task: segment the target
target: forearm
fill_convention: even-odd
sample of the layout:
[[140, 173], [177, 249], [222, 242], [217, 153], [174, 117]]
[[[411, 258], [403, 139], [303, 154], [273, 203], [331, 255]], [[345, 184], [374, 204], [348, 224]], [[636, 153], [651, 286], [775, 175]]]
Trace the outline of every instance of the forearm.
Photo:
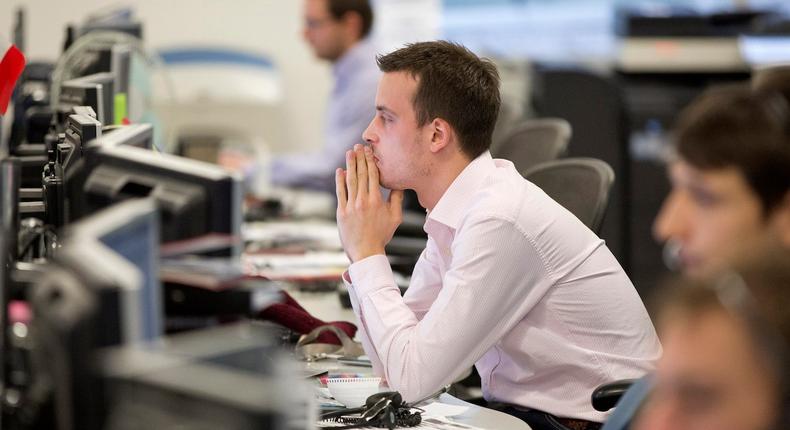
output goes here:
[[[386, 378], [391, 388], [400, 392], [407, 401], [420, 398], [451, 382], [455, 377], [474, 363], [474, 352], [465, 350], [468, 346], [463, 342], [434, 342], [438, 338], [448, 340], [459, 335], [454, 327], [439, 329], [432, 324], [421, 326], [414, 312], [405, 304], [393, 279], [387, 263], [383, 256], [377, 256], [362, 261], [350, 270], [357, 269], [357, 277], [365, 286], [361, 295], [353, 285], [350, 289], [356, 314], [362, 323], [360, 330], [364, 332], [363, 345], [369, 355], [375, 355], [377, 371]], [[360, 271], [365, 270], [365, 266], [376, 266], [373, 276], [359, 275]]]
[[369, 336], [366, 322], [361, 312], [357, 296], [350, 283], [347, 271], [343, 276], [344, 282], [349, 289], [349, 295], [352, 307], [359, 323], [357, 334], [358, 338], [362, 344], [363, 348], [371, 362], [375, 374], [380, 376], [386, 379], [386, 373], [373, 343]]

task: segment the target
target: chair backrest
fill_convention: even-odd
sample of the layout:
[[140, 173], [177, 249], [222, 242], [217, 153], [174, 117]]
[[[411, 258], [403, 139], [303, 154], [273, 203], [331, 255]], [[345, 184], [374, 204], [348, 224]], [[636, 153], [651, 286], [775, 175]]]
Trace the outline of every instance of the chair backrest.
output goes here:
[[542, 118], [525, 120], [512, 128], [504, 139], [491, 149], [492, 155], [496, 158], [503, 158], [512, 161], [518, 170], [522, 172], [532, 167], [545, 162], [555, 160], [567, 153], [568, 143], [571, 138], [571, 127], [567, 120], [556, 118]]
[[608, 204], [609, 193], [615, 178], [614, 172], [608, 164], [601, 160], [589, 158], [569, 158], [547, 162], [521, 173], [525, 178], [539, 187], [558, 203], [570, 211], [594, 232], [598, 233]]

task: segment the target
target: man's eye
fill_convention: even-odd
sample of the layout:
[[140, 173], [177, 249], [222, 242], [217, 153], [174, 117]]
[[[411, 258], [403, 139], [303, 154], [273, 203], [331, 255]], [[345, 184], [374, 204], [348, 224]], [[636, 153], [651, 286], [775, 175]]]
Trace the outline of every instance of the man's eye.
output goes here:
[[701, 190], [693, 190], [691, 194], [693, 199], [700, 205], [705, 206], [711, 206], [715, 204], [719, 201], [718, 197], [712, 193]]
[[679, 402], [687, 415], [703, 415], [720, 405], [721, 399], [721, 394], [711, 387], [695, 386], [690, 385], [681, 387], [678, 389], [678, 396]]

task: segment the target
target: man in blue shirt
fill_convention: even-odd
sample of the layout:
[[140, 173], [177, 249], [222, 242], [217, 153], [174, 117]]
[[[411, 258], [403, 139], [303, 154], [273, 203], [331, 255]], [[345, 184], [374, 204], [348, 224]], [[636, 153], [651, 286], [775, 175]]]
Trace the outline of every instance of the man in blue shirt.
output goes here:
[[379, 75], [375, 60], [375, 50], [369, 36], [373, 22], [372, 8], [367, 0], [306, 0], [304, 11], [304, 35], [317, 57], [331, 62], [334, 84], [329, 100], [328, 111], [324, 126], [325, 140], [321, 149], [310, 153], [289, 154], [275, 158], [272, 163], [271, 180], [273, 185], [304, 188], [334, 193], [334, 171], [345, 164], [345, 152], [357, 143], [363, 143], [361, 136], [374, 114], [371, 108], [374, 102]]

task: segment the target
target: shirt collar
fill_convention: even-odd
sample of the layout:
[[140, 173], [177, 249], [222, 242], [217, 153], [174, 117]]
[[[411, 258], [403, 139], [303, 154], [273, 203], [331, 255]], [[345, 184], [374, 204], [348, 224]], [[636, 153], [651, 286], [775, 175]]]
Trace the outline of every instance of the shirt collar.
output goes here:
[[461, 221], [469, 202], [469, 198], [493, 172], [497, 168], [496, 164], [489, 151], [485, 151], [464, 168], [451, 184], [439, 200], [433, 210], [429, 211], [426, 219], [426, 223], [430, 220], [437, 222], [453, 229], [457, 228]]
[[369, 67], [368, 62], [375, 62], [375, 52], [372, 41], [368, 38], [364, 38], [354, 45], [337, 60], [332, 66], [332, 73], [336, 79], [352, 74], [353, 70]]

